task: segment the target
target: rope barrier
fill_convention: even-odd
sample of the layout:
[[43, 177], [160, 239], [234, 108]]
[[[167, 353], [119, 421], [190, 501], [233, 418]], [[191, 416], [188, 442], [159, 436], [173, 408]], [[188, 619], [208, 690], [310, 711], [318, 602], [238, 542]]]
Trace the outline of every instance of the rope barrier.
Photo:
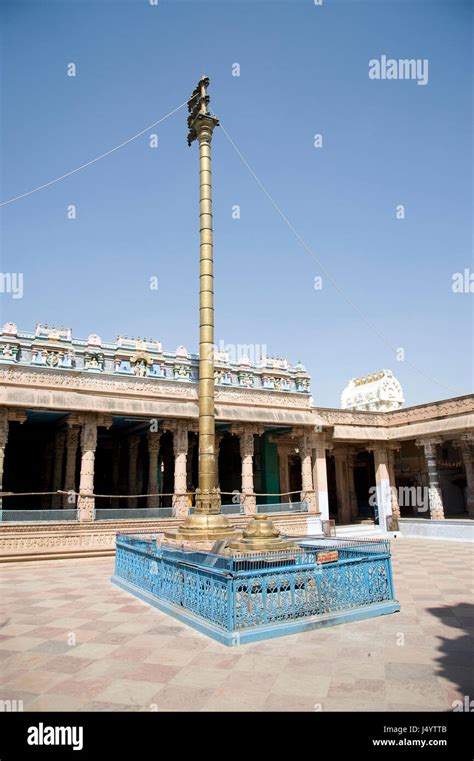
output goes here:
[[[0, 491], [0, 497], [31, 496], [52, 496], [56, 495], [86, 497], [102, 498], [125, 499], [153, 497], [193, 496], [195, 496], [195, 491], [165, 493], [161, 492], [141, 494], [101, 494], [86, 492], [80, 492], [72, 490], [55, 490], [57, 491], [33, 492], [22, 492]], [[229, 492], [219, 492], [225, 496], [238, 496], [242, 499], [246, 499], [251, 496], [260, 497], [268, 496], [275, 497], [288, 496], [296, 494], [307, 495], [306, 491], [302, 490], [280, 493], [254, 493], [250, 494], [237, 491]]]

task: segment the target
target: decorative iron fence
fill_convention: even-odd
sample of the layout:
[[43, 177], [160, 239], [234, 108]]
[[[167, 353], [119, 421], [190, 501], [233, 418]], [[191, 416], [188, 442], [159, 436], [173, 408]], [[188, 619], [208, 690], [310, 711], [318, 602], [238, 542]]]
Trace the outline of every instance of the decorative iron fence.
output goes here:
[[[336, 540], [323, 540], [309, 547], [296, 546], [280, 553], [228, 556], [158, 544], [154, 536], [118, 534], [114, 582], [136, 594], [141, 591], [178, 611], [188, 612], [213, 626], [231, 633], [316, 617], [332, 615], [335, 623], [339, 613], [376, 606], [381, 603], [394, 603], [387, 612], [399, 609], [394, 597], [390, 558], [390, 546], [388, 540], [371, 540], [344, 542]], [[330, 551], [335, 559], [326, 563]]]
[[293, 513], [308, 512], [308, 503], [304, 501], [302, 502], [296, 502], [257, 504], [257, 513], [270, 513], [289, 512]]
[[167, 518], [172, 517], [172, 508], [161, 507], [157, 508], [146, 508], [95, 508], [95, 520], [100, 521], [108, 520], [131, 519], [146, 519]]
[[7, 509], [0, 510], [0, 522], [32, 522], [67, 521], [79, 521], [78, 511], [75, 507], [74, 509], [46, 509], [42, 510], [28, 509], [23, 510]]

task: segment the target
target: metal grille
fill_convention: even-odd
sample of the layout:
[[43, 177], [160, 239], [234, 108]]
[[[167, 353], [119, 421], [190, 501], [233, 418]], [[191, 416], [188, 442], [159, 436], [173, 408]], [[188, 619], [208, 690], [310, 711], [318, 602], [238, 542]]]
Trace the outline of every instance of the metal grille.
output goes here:
[[[117, 538], [116, 575], [137, 587], [228, 630], [234, 631], [334, 612], [335, 613], [394, 599], [390, 560], [390, 545], [388, 540], [321, 540], [309, 546], [301, 546], [277, 553], [255, 553], [249, 556], [233, 557], [192, 550], [186, 550], [157, 543], [155, 535], [130, 535], [118, 534]], [[318, 563], [319, 553], [337, 549], [338, 557], [334, 562]]]
[[112, 508], [101, 508], [95, 510], [95, 519], [100, 520], [137, 519], [141, 518], [146, 519], [167, 518], [172, 517], [172, 508], [120, 508], [116, 509]]
[[300, 513], [308, 511], [308, 503], [304, 501], [305, 502], [295, 502], [264, 504], [257, 504], [256, 509], [258, 513], [278, 513], [283, 512]]
[[75, 507], [74, 509], [50, 509], [40, 510], [30, 509], [24, 510], [6, 509], [0, 510], [0, 522], [41, 522], [64, 521], [78, 521], [78, 512]]

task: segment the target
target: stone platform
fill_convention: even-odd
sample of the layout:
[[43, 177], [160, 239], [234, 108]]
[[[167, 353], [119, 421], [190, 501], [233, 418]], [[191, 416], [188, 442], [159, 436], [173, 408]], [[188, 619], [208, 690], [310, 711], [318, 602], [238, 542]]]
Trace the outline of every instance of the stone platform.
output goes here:
[[472, 669], [474, 602], [472, 544], [399, 538], [391, 540], [394, 583], [401, 606], [400, 613], [228, 649], [110, 584], [114, 561], [111, 557], [8, 564], [0, 567], [2, 587], [1, 606], [0, 669], [1, 675], [0, 700], [22, 700], [23, 710], [36, 712], [57, 711], [287, 711], [322, 712], [318, 726], [324, 726], [324, 711], [417, 711], [450, 712], [462, 705], [466, 695], [474, 696], [474, 677]]

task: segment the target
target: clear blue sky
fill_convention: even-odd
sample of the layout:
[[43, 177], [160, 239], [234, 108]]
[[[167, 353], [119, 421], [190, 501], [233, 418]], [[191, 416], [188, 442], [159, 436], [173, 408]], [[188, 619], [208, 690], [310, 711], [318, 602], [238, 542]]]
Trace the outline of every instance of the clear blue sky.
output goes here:
[[[472, 391], [473, 294], [451, 292], [452, 274], [473, 267], [471, 253], [472, 98], [471, 3], [458, 0], [343, 2], [325, 0], [320, 8], [312, 0], [191, 2], [160, 0], [156, 8], [144, 0], [33, 0], [3, 0], [4, 40], [2, 62], [2, 201], [36, 187], [110, 149], [186, 100], [202, 72], [211, 77], [211, 106], [272, 196], [342, 289], [393, 347], [403, 347], [407, 359], [442, 387], [400, 362], [324, 277], [322, 291], [314, 291], [314, 278], [322, 273], [318, 263], [300, 246], [219, 129], [213, 142], [216, 302], [216, 342], [266, 344], [268, 353], [304, 363], [311, 374], [314, 401], [321, 406], [339, 406], [340, 394], [349, 378], [389, 367], [400, 378], [408, 405]], [[24, 272], [24, 298], [0, 295], [2, 317], [29, 331], [36, 322], [70, 326], [79, 338], [94, 332], [111, 341], [119, 333], [159, 338], [167, 350], [184, 343], [191, 352], [198, 350], [198, 149], [186, 145], [186, 110], [182, 110], [158, 127], [159, 148], [149, 149], [147, 135], [66, 180], [2, 209], [2, 272]], [[369, 80], [368, 60], [381, 57], [429, 59], [429, 82]], [[313, 148], [314, 133], [323, 134], [323, 149]], [[78, 66], [75, 79], [65, 76], [70, 61]], [[396, 220], [395, 206], [406, 206], [406, 219]], [[66, 218], [69, 203], [77, 206], [77, 220]], [[232, 205], [241, 205], [241, 220], [232, 219]], [[148, 289], [152, 275], [159, 278], [158, 292]], [[241, 77], [232, 77], [232, 64], [240, 63]]]

